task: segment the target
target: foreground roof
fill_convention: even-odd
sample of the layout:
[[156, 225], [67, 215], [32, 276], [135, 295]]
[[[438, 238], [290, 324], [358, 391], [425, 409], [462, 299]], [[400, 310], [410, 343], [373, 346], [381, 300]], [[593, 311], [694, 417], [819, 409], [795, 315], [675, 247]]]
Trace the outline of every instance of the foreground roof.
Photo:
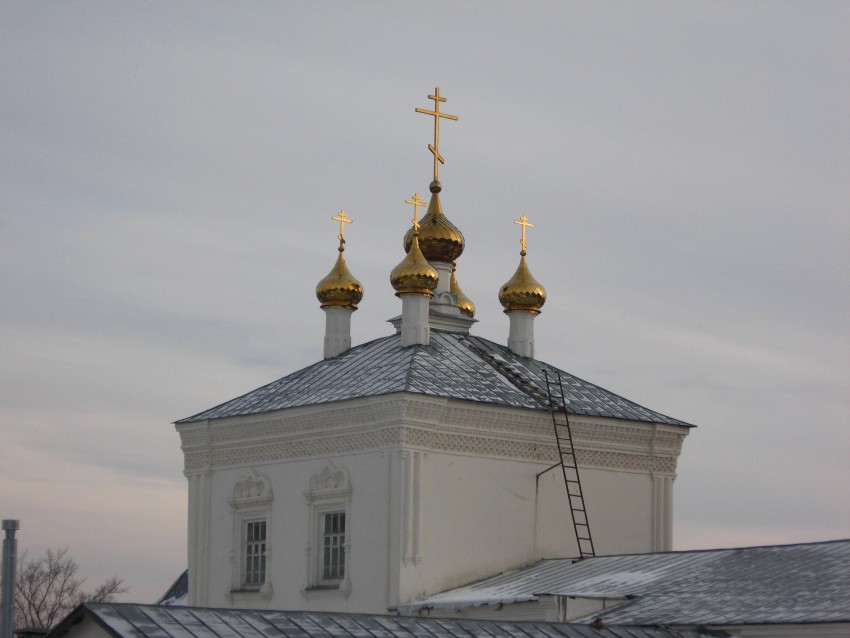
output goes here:
[[[850, 539], [818, 543], [727, 549], [606, 556], [581, 559], [544, 560], [530, 567], [510, 572], [403, 607], [402, 612], [410, 613], [422, 608], [458, 609], [471, 606], [504, 604], [537, 600], [540, 595], [570, 596], [582, 598], [633, 599], [594, 616], [601, 616], [607, 624], [715, 625], [850, 622]], [[589, 617], [576, 620], [582, 623], [593, 619]]]
[[339, 356], [321, 361], [223, 404], [182, 420], [177, 423], [263, 413], [281, 409], [401, 392], [408, 392], [522, 408], [547, 409], [545, 371], [554, 379], [560, 372], [569, 413], [574, 414], [687, 426], [685, 422], [653, 411], [538, 360], [518, 356], [505, 347], [485, 339], [464, 334], [432, 330], [430, 345], [401, 346], [398, 334], [380, 338], [353, 348]]
[[539, 622], [509, 622], [396, 617], [375, 615], [340, 613], [270, 611], [159, 606], [131, 604], [87, 604], [81, 605], [48, 634], [49, 638], [59, 638], [70, 631], [85, 616], [91, 616], [112, 638], [305, 638], [469, 638], [473, 636], [488, 638], [700, 638], [726, 636], [725, 633], [704, 631], [676, 631], [660, 628], [610, 627], [595, 629], [585, 625]]

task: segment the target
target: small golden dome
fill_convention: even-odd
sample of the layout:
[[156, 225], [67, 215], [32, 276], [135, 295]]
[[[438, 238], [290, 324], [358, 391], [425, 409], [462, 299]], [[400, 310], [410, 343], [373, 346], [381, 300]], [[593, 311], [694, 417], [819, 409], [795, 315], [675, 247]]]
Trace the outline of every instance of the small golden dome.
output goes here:
[[455, 273], [456, 268], [453, 265], [450, 282], [450, 292], [457, 297], [457, 306], [462, 314], [470, 318], [474, 318], [475, 309], [475, 305], [463, 292], [458, 285]]
[[428, 262], [419, 248], [418, 237], [414, 234], [411, 247], [404, 259], [393, 269], [390, 275], [390, 281], [398, 296], [405, 294], [416, 294], [430, 296], [437, 285], [439, 278], [438, 272]]
[[[430, 185], [430, 191], [432, 195], [426, 214], [420, 222], [419, 241], [421, 252], [428, 261], [438, 261], [451, 262], [458, 258], [464, 250], [465, 241], [461, 231], [448, 220], [443, 213], [439, 195], [442, 186], [439, 181], [435, 180]], [[412, 242], [413, 228], [406, 233], [404, 240], [404, 249], [409, 252]]]
[[330, 273], [319, 282], [316, 287], [316, 295], [321, 304], [322, 308], [335, 306], [356, 309], [363, 296], [363, 288], [359, 281], [352, 275], [347, 267], [343, 254], [345, 248], [340, 244], [338, 258]]
[[510, 280], [503, 285], [499, 293], [499, 300], [506, 312], [515, 311], [524, 311], [538, 314], [546, 299], [545, 290], [541, 284], [537, 282], [528, 269], [525, 258], [526, 253], [523, 249], [520, 254], [521, 256], [520, 263], [515, 273]]

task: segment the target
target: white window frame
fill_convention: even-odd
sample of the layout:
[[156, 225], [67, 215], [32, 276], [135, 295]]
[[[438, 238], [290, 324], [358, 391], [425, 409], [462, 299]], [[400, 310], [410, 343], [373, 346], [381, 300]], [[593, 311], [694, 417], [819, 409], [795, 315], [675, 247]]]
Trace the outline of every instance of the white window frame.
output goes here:
[[[268, 520], [263, 516], [262, 518], [249, 518], [243, 521], [242, 528], [242, 550], [240, 570], [241, 574], [241, 590], [259, 590], [267, 581]], [[262, 526], [262, 538], [250, 538], [254, 526]], [[251, 566], [252, 562], [260, 563], [255, 566]], [[262, 550], [256, 553], [257, 548]]]
[[[347, 534], [345, 527], [347, 523], [346, 511], [342, 509], [331, 508], [326, 511], [320, 510], [318, 522], [318, 535], [317, 550], [319, 554], [317, 567], [318, 571], [316, 582], [321, 586], [338, 587], [345, 579], [347, 564], [346, 544]], [[342, 545], [338, 544], [331, 548], [331, 554], [336, 553], [337, 557], [341, 557], [341, 574], [332, 576], [327, 573], [333, 567], [328, 565], [328, 558], [325, 543], [329, 536], [334, 537], [342, 536]], [[326, 529], [328, 518], [333, 516], [342, 517], [344, 530], [340, 532], [328, 534]]]
[[[272, 579], [271, 542], [273, 538], [271, 509], [273, 497], [270, 480], [252, 469], [252, 475], [245, 477], [235, 484], [230, 505], [233, 512], [233, 549], [231, 553], [232, 581], [230, 595], [231, 601], [237, 602], [245, 597], [259, 596], [269, 599], [272, 593]], [[264, 578], [262, 583], [247, 583], [248, 528], [251, 523], [265, 523], [265, 544], [263, 558], [264, 566]]]
[[[338, 468], [328, 460], [323, 470], [311, 477], [310, 488], [305, 494], [309, 508], [309, 523], [307, 549], [307, 585], [303, 591], [309, 596], [317, 593], [336, 594], [348, 596], [351, 590], [351, 495], [352, 491], [348, 472], [343, 468]], [[340, 578], [324, 578], [324, 516], [336, 513], [345, 514], [345, 537], [341, 549], [344, 556], [344, 568]]]

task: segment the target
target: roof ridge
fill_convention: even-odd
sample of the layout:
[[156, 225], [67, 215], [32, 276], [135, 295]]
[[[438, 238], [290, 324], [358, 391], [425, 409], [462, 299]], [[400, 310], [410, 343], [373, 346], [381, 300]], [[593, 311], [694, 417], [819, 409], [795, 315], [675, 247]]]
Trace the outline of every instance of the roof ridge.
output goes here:
[[417, 362], [416, 356], [419, 352], [421, 347], [419, 344], [415, 344], [409, 347], [410, 364], [406, 370], [404, 379], [403, 390], [407, 392], [413, 392], [412, 387], [412, 380], [414, 367]]
[[[511, 363], [495, 354], [487, 351], [473, 342], [472, 339], [477, 339], [477, 337], [462, 337], [460, 341], [480, 356], [488, 363], [499, 373], [524, 393], [547, 409], [554, 407], [547, 392], [545, 392], [536, 384], [525, 379], [515, 368]], [[563, 406], [565, 410], [567, 406]]]
[[795, 543], [788, 543], [768, 545], [758, 545], [731, 547], [705, 548], [695, 549], [671, 550], [648, 552], [638, 552], [615, 554], [598, 555], [594, 557], [587, 557], [583, 558], [575, 557], [560, 557], [542, 558], [537, 564], [549, 561], [553, 562], [570, 560], [576, 562], [582, 562], [591, 559], [614, 558], [634, 556], [680, 555], [726, 551], [733, 551], [755, 549], [777, 549], [794, 547], [846, 543], [850, 543], [850, 538], [844, 539], [834, 539], [819, 541], [810, 541]]

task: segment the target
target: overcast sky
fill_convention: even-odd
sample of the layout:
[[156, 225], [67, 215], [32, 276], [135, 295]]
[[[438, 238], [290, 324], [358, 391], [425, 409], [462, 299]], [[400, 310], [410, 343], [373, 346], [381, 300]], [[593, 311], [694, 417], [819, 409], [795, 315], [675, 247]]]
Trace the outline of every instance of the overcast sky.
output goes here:
[[116, 573], [132, 587], [125, 599], [151, 602], [186, 565], [186, 488], [178, 437], [170, 424], [321, 359], [324, 322], [313, 288], [334, 264], [338, 226], [329, 218], [343, 208], [355, 221], [346, 231], [348, 265], [366, 291], [352, 324], [355, 345], [387, 334], [400, 305], [388, 282], [411, 213], [402, 201], [416, 192], [428, 197], [432, 120], [413, 111], [440, 85], [445, 111], [461, 118], [441, 126], [443, 211], [467, 236], [457, 278], [477, 307], [475, 334], [506, 344], [508, 325], [496, 295], [518, 264], [518, 215], [529, 216], [529, 266], [549, 295], [536, 327], [537, 357], [653, 409], [698, 425], [685, 442], [676, 484], [675, 545], [680, 549], [821, 540], [850, 536], [850, 19], [848, 2], [227, 3], [3, 2], [0, 6], [0, 257], [1, 261], [0, 516], [21, 519], [20, 548], [34, 553], [66, 545], [93, 583]]

